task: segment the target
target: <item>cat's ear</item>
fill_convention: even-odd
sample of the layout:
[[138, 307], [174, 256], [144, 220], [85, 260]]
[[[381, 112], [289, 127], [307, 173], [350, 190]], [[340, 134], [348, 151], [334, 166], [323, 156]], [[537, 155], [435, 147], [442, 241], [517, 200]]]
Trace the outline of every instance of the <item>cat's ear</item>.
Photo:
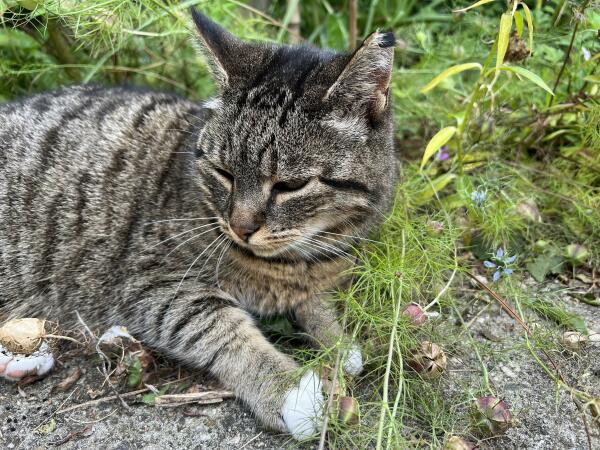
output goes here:
[[339, 104], [344, 109], [366, 114], [370, 119], [375, 120], [384, 112], [388, 104], [390, 82], [392, 71], [395, 38], [393, 33], [376, 31], [369, 36], [355, 52], [335, 81], [327, 91], [324, 97], [325, 101]]
[[197, 29], [200, 42], [200, 50], [207, 59], [213, 75], [220, 86], [224, 87], [228, 85], [232, 77], [236, 76], [241, 62], [240, 58], [244, 59], [244, 50], [248, 45], [195, 9], [191, 7], [191, 12], [194, 23]]

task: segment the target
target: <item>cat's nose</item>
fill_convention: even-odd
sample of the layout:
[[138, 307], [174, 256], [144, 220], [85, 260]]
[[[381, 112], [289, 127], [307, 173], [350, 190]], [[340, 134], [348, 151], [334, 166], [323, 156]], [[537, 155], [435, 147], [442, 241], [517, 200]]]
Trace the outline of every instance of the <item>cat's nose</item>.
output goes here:
[[250, 236], [260, 228], [260, 224], [253, 222], [243, 222], [241, 223], [230, 223], [230, 227], [233, 232], [241, 239], [246, 242], [249, 240]]

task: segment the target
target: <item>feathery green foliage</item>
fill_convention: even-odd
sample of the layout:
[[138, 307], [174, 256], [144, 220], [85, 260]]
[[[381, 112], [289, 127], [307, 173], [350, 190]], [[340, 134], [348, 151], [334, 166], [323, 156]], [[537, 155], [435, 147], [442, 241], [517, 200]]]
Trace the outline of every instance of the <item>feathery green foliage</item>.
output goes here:
[[[359, 0], [356, 37], [363, 38], [376, 27], [393, 30], [399, 38], [393, 87], [402, 175], [395, 206], [379, 233], [357, 251], [360, 261], [352, 288], [337, 295], [348, 329], [363, 347], [367, 357], [367, 373], [357, 381], [346, 380], [361, 402], [361, 425], [351, 429], [331, 419], [327, 438], [330, 448], [360, 448], [370, 446], [390, 448], [440, 447], [448, 434], [469, 435], [468, 405], [474, 396], [494, 393], [487, 378], [486, 361], [504, 357], [472, 335], [460, 312], [466, 300], [457, 283], [465, 269], [492, 277], [481, 264], [501, 248], [517, 257], [514, 275], [501, 278], [493, 288], [520, 307], [524, 316], [551, 320], [528, 343], [537, 349], [551, 347], [548, 338], [556, 326], [586, 331], [581, 319], [550, 298], [529, 296], [519, 281], [528, 277], [526, 267], [538, 279], [560, 275], [572, 279], [576, 271], [588, 273], [600, 263], [600, 80], [600, 49], [596, 33], [600, 26], [600, 13], [586, 2], [563, 9], [561, 1], [490, 2], [464, 12], [452, 11], [470, 5], [466, 1]], [[215, 87], [192, 44], [188, 7], [195, 6], [242, 38], [278, 41], [293, 39], [290, 8], [297, 2], [253, 2], [263, 9], [242, 1], [176, 0], [0, 0], [0, 101], [73, 83], [138, 84], [176, 91], [195, 99], [207, 97]], [[444, 394], [444, 380], [427, 381], [408, 370], [405, 363], [414, 348], [423, 340], [439, 343], [453, 358], [474, 352], [479, 362], [476, 385], [465, 383], [463, 393], [450, 398]], [[339, 49], [351, 48], [348, 2], [319, 0], [301, 3], [300, 34], [307, 43]], [[428, 140], [444, 127], [456, 127], [447, 144], [448, 159], [432, 154], [420, 165]], [[417, 328], [398, 312], [410, 302], [418, 302], [440, 316]], [[572, 242], [588, 248], [590, 255], [579, 268], [572, 268], [562, 254]], [[338, 349], [307, 355], [307, 365], [334, 364]], [[421, 89], [446, 69], [465, 64], [470, 70], [449, 70], [424, 94]], [[501, 16], [515, 34], [498, 35]], [[496, 61], [498, 44], [505, 50], [503, 61]], [[530, 9], [533, 22], [533, 36], [526, 16]], [[458, 318], [459, 330], [449, 317]]]

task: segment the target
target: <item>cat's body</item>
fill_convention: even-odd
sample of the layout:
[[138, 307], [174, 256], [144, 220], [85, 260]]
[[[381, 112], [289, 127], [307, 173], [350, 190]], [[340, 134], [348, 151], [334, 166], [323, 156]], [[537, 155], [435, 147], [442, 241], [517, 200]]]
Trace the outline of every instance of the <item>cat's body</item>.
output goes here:
[[[0, 106], [0, 316], [49, 318], [67, 326], [76, 323], [76, 312], [95, 329], [121, 324], [149, 345], [188, 366], [207, 369], [245, 401], [266, 425], [305, 437], [314, 429], [299, 422], [308, 419], [321, 398], [314, 374], [294, 389], [289, 373], [298, 367], [294, 361], [274, 348], [254, 325], [253, 315], [289, 314], [318, 344], [330, 346], [343, 337], [325, 293], [338, 287], [352, 262], [346, 252], [354, 241], [345, 235], [363, 236], [379, 221], [390, 200], [396, 173], [392, 144], [392, 125], [388, 102], [363, 124], [351, 115], [352, 106], [322, 103], [329, 94], [343, 104], [343, 95], [331, 87], [345, 83], [344, 74], [356, 57], [308, 49], [284, 47], [248, 47], [198, 14], [196, 18], [203, 42], [222, 90], [219, 99], [199, 105], [169, 94], [124, 88], [74, 87]], [[245, 69], [241, 75], [223, 55], [245, 46], [238, 58]], [[360, 371], [360, 353], [348, 360], [348, 371]], [[391, 49], [379, 44], [385, 61], [391, 64]], [[385, 96], [390, 76], [384, 75]]]

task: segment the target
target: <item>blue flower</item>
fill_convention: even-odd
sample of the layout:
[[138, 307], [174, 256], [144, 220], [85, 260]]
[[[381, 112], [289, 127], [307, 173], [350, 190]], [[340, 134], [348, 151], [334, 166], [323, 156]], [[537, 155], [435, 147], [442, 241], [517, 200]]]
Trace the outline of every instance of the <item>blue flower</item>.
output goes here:
[[511, 256], [505, 255], [504, 248], [498, 248], [497, 253], [491, 258], [496, 262], [488, 261], [489, 260], [484, 261], [484, 266], [489, 269], [496, 269], [493, 275], [493, 281], [495, 282], [499, 280], [502, 275], [508, 276], [512, 275], [513, 271], [512, 269], [508, 267], [511, 264], [516, 260], [516, 255]]
[[450, 155], [449, 156], [448, 146], [442, 146], [436, 155], [436, 160], [440, 161], [444, 161], [448, 159], [449, 159]]
[[476, 190], [472, 192], [470, 197], [474, 204], [478, 207], [483, 207], [487, 200], [487, 191], [484, 190], [480, 187]]

